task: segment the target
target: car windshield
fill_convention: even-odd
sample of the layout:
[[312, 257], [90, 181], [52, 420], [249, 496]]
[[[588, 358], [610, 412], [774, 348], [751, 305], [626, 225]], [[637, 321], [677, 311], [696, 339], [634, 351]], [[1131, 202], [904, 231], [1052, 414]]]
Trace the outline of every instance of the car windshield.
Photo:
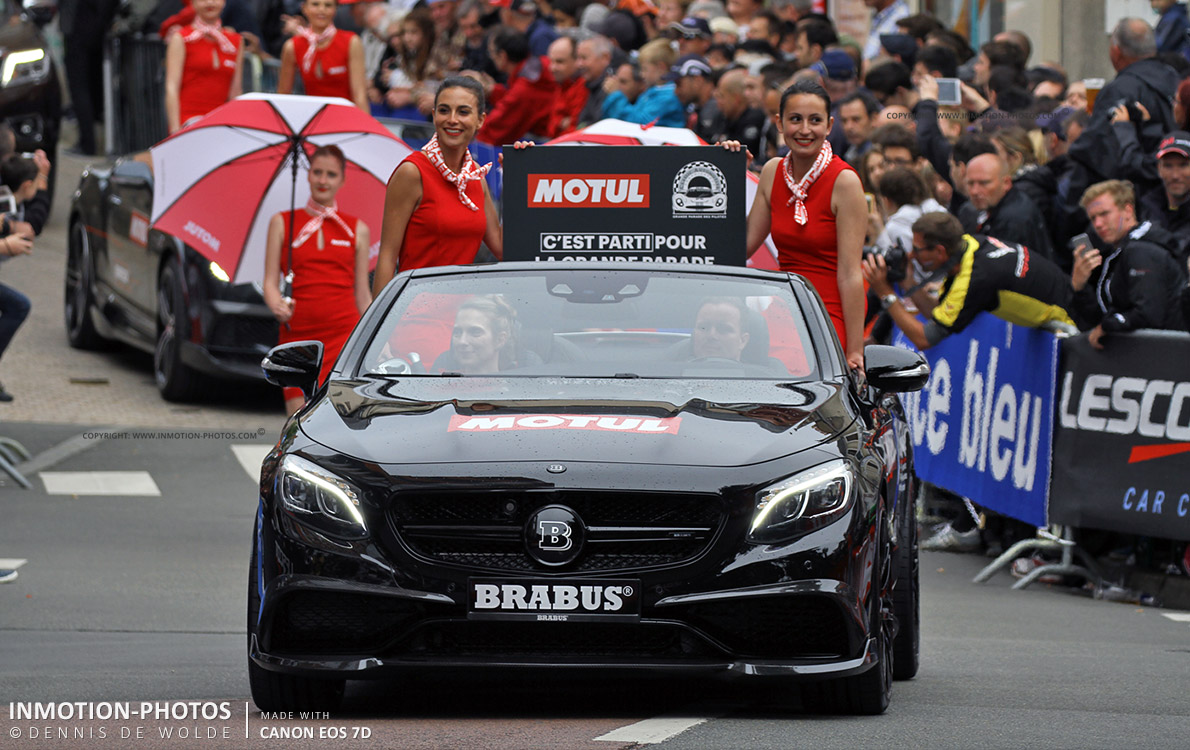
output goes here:
[[817, 377], [818, 367], [802, 313], [786, 280], [644, 271], [548, 269], [411, 278], [375, 330], [360, 372], [377, 375], [560, 377], [803, 379]]

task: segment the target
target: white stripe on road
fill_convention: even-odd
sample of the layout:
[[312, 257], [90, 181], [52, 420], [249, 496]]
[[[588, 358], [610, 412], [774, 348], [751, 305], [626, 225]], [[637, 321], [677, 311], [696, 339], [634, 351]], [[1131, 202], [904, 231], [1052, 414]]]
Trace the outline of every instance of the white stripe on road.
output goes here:
[[[595, 738], [595, 741], [619, 742], [641, 744], [655, 744], [665, 741], [706, 721], [722, 716], [726, 711], [687, 711], [648, 719], [617, 729]], [[698, 713], [703, 715], [694, 716], [690, 713]]]
[[1176, 622], [1181, 622], [1190, 623], [1190, 613], [1162, 613], [1164, 617]]
[[149, 473], [145, 471], [102, 471], [87, 472], [39, 472], [48, 494], [60, 495], [121, 496], [160, 496], [160, 490]]
[[28, 562], [26, 559], [22, 559], [0, 558], [0, 570], [14, 570], [18, 569]]
[[272, 444], [236, 444], [230, 446], [238, 461], [254, 482], [259, 482], [262, 462], [272, 448]]

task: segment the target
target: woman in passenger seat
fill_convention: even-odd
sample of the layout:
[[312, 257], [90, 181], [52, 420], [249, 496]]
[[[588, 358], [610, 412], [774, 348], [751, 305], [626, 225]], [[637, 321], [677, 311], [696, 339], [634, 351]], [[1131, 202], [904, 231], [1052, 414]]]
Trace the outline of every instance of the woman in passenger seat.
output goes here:
[[466, 374], [480, 374], [495, 373], [517, 366], [515, 334], [516, 310], [496, 294], [474, 298], [463, 303], [457, 311], [451, 337], [451, 348], [437, 359], [432, 368], [436, 371], [448, 371]]

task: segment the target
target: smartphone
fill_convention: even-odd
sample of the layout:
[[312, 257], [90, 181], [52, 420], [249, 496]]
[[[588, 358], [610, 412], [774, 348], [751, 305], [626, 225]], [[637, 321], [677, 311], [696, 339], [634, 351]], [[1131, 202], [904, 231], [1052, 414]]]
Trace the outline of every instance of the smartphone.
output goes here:
[[1084, 246], [1084, 250], [1079, 253], [1085, 253], [1093, 248], [1093, 244], [1088, 234], [1084, 233], [1081, 233], [1070, 240], [1069, 246], [1072, 251], [1077, 251], [1080, 246]]
[[937, 100], [940, 105], [949, 106], [960, 105], [962, 100], [960, 80], [956, 78], [935, 78], [938, 88], [938, 95]]
[[875, 201], [874, 194], [869, 192], [864, 193], [866, 199], [867, 209], [868, 213], [870, 214], [874, 211], [875, 207]]

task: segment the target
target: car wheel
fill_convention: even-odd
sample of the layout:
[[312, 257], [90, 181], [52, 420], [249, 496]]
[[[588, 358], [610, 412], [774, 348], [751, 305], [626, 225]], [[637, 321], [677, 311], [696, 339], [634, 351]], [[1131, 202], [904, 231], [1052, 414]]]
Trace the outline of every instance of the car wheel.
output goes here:
[[92, 290], [94, 275], [94, 268], [87, 228], [80, 218], [71, 223], [65, 277], [64, 302], [64, 317], [69, 344], [74, 348], [86, 350], [102, 349], [107, 342], [97, 331], [91, 317], [91, 310], [94, 305]]
[[899, 545], [893, 559], [895, 582], [893, 590], [893, 608], [898, 624], [898, 631], [894, 643], [894, 680], [910, 680], [918, 673], [920, 654], [920, 599], [918, 533], [914, 504], [916, 500], [917, 483], [913, 482], [904, 500], [906, 505], [901, 511], [898, 523], [898, 535]]
[[170, 261], [162, 268], [158, 282], [158, 338], [154, 353], [154, 375], [160, 393], [168, 401], [192, 401], [202, 393], [204, 384], [202, 375], [182, 362], [182, 343], [186, 338], [189, 328], [179, 270], [175, 262]]
[[834, 714], [879, 715], [889, 706], [894, 668], [893, 622], [888, 572], [891, 566], [887, 541], [881, 541], [877, 560], [882, 573], [875, 578], [881, 587], [881, 594], [874, 598], [871, 629], [875, 643], [877, 663], [863, 673], [849, 677], [809, 684], [802, 689], [802, 701], [805, 708], [815, 713]]
[[250, 651], [260, 609], [260, 601], [256, 573], [258, 562], [258, 534], [254, 533], [253, 547], [248, 576], [247, 630], [248, 636], [248, 671], [251, 695], [254, 703], [261, 711], [270, 712], [328, 712], [337, 711], [341, 704], [346, 680], [310, 678], [271, 671], [259, 666], [251, 657]]

